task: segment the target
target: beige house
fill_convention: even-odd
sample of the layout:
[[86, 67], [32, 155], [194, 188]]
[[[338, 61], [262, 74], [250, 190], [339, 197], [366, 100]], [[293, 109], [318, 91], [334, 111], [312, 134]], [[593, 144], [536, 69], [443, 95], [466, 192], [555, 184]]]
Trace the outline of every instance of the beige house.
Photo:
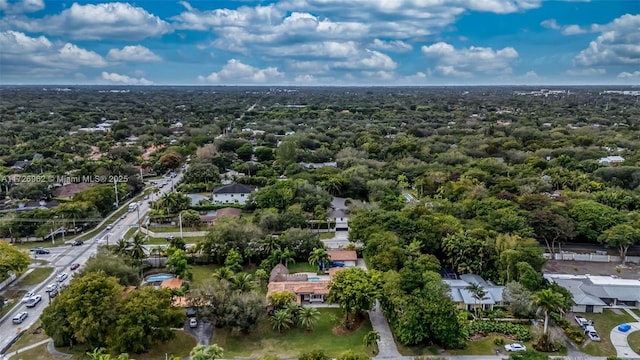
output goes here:
[[328, 253], [330, 259], [332, 263], [340, 263], [344, 264], [344, 267], [352, 267], [357, 265], [357, 255], [356, 251], [352, 250], [329, 250]]
[[290, 274], [287, 268], [283, 264], [278, 264], [272, 269], [268, 285], [267, 299], [272, 293], [286, 291], [296, 295], [296, 301], [299, 305], [306, 303], [325, 303], [329, 292], [329, 287], [332, 277], [343, 268], [331, 268], [328, 275], [316, 275], [312, 273], [302, 273]]

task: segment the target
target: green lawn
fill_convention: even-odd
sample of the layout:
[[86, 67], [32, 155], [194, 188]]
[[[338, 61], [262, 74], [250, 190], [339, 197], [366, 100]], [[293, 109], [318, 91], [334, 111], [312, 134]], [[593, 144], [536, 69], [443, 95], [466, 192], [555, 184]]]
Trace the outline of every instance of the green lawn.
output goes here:
[[[137, 360], [157, 360], [165, 358], [165, 353], [169, 355], [176, 355], [184, 358], [188, 356], [190, 351], [196, 344], [196, 339], [192, 336], [182, 331], [177, 330], [175, 338], [165, 343], [159, 344], [147, 353], [141, 354], [131, 354], [131, 358]], [[54, 357], [47, 352], [46, 344], [21, 353], [15, 357], [16, 359], [35, 360], [49, 360]], [[89, 350], [83, 346], [78, 346], [71, 348], [58, 348], [59, 351], [73, 355], [70, 360], [86, 360], [90, 359], [85, 353]]]
[[27, 291], [21, 290], [7, 290], [2, 293], [4, 299], [8, 301], [8, 304], [1, 309], [0, 310], [0, 318], [9, 312], [12, 308], [18, 304], [26, 292]]
[[635, 308], [630, 310], [633, 312], [638, 316], [640, 316], [640, 309], [635, 309]]
[[47, 339], [48, 337], [42, 329], [36, 334], [33, 333], [33, 331], [41, 326], [41, 322], [38, 321], [25, 332], [16, 343], [13, 344], [7, 352], [9, 353], [38, 342]]
[[640, 353], [640, 331], [635, 331], [628, 336], [628, 342], [631, 349], [637, 353]]
[[[149, 226], [149, 230], [156, 233], [166, 233], [173, 232], [178, 233], [180, 232], [180, 228], [176, 226]], [[183, 227], [183, 232], [205, 231], [206, 231], [210, 228], [207, 227], [195, 228], [187, 227]]]
[[47, 267], [42, 267], [38, 268], [35, 268], [21, 280], [15, 284], [19, 286], [29, 285], [33, 285], [38, 284], [45, 280], [53, 272], [53, 268]]
[[203, 283], [207, 279], [211, 278], [213, 273], [221, 266], [219, 265], [195, 265], [191, 267], [191, 272], [193, 276], [192, 281], [192, 286], [196, 286]]
[[319, 233], [319, 237], [321, 240], [326, 239], [332, 239], [335, 235], [335, 233], [333, 232], [326, 232], [324, 233]]
[[223, 358], [246, 357], [254, 358], [269, 355], [276, 355], [281, 358], [288, 357], [296, 357], [299, 353], [319, 349], [324, 350], [330, 357], [336, 357], [345, 351], [350, 350], [371, 356], [371, 352], [363, 345], [363, 336], [373, 329], [367, 319], [358, 329], [346, 335], [336, 335], [331, 331], [342, 316], [341, 310], [334, 308], [320, 308], [321, 315], [316, 326], [311, 333], [303, 329], [297, 328], [291, 329], [282, 334], [273, 330], [268, 318], [262, 320], [254, 331], [247, 335], [232, 336], [227, 329], [216, 329], [212, 341], [225, 349]]
[[12, 245], [19, 249], [26, 250], [36, 247], [50, 248], [53, 247], [59, 246], [63, 245], [61, 240], [57, 240], [54, 245], [50, 240], [48, 241], [32, 241], [20, 243], [15, 243]]
[[299, 262], [301, 263], [297, 263], [289, 264], [288, 267], [290, 273], [307, 272], [311, 272], [316, 273], [319, 269], [315, 266], [310, 265], [308, 262]]
[[593, 356], [609, 356], [616, 355], [616, 351], [611, 343], [609, 334], [613, 328], [620, 324], [635, 321], [630, 315], [623, 311], [622, 314], [615, 314], [612, 310], [605, 309], [602, 314], [586, 314], [585, 316], [590, 320], [594, 320], [594, 325], [601, 339], [601, 342], [595, 342], [587, 341], [581, 348], [582, 351]]

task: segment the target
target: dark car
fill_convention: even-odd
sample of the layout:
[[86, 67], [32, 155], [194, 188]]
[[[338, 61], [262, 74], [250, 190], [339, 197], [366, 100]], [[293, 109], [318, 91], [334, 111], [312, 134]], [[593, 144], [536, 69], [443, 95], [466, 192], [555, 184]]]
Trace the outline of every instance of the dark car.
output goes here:
[[78, 246], [83, 245], [83, 241], [77, 240], [75, 241], [70, 245], [74, 246]]
[[34, 253], [39, 255], [44, 254], [50, 254], [50, 251], [46, 249], [40, 248], [38, 248], [34, 250]]
[[71, 270], [75, 270], [79, 268], [80, 266], [80, 264], [79, 263], [75, 263], [71, 265], [70, 268]]

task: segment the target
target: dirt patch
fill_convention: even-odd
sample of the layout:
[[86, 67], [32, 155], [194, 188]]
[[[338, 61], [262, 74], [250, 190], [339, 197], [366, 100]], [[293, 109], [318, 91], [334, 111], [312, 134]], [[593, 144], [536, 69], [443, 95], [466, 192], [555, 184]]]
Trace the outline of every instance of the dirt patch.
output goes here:
[[54, 196], [60, 198], [67, 198], [71, 197], [76, 194], [89, 188], [94, 185], [91, 183], [73, 183], [57, 188], [54, 192]]
[[348, 329], [342, 326], [339, 326], [333, 327], [332, 332], [334, 335], [341, 336], [346, 336], [359, 329], [359, 328], [366, 319], [363, 317], [359, 317], [355, 319], [351, 319], [351, 328]]
[[615, 275], [622, 278], [637, 279], [640, 277], [640, 267], [631, 265], [626, 265], [622, 266], [618, 263], [603, 263], [597, 262], [573, 261], [549, 260], [543, 268], [543, 272], [548, 273], [569, 274], [582, 275], [586, 274], [595, 275]]

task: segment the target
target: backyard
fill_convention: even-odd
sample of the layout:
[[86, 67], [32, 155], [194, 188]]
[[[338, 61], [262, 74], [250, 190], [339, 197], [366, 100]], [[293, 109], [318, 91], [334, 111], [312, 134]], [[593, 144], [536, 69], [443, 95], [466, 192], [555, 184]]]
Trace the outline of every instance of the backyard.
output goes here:
[[[161, 343], [148, 352], [143, 354], [131, 354], [131, 358], [138, 360], [156, 360], [165, 358], [165, 354], [186, 357], [194, 346], [196, 345], [196, 341], [194, 337], [178, 329], [175, 338], [165, 343]], [[22, 352], [15, 359], [44, 360], [49, 360], [54, 357], [47, 351], [47, 345], [43, 344], [33, 349]], [[91, 358], [85, 354], [89, 350], [84, 347], [79, 346], [72, 348], [57, 348], [58, 351], [72, 355], [71, 360], [86, 360]], [[28, 341], [26, 339], [22, 344], [26, 345], [36, 343], [35, 335], [30, 335], [35, 337]], [[16, 347], [14, 346], [11, 351], [15, 351]], [[17, 342], [20, 343], [22, 339]]]
[[294, 328], [286, 331], [282, 334], [273, 330], [268, 318], [263, 319], [252, 333], [245, 335], [232, 336], [227, 329], [216, 329], [212, 342], [221, 346], [224, 350], [224, 358], [243, 357], [250, 357], [254, 358], [269, 355], [274, 355], [282, 357], [296, 357], [299, 353], [319, 349], [323, 350], [331, 357], [336, 357], [345, 351], [350, 350], [371, 356], [371, 352], [363, 344], [363, 338], [372, 328], [370, 323], [367, 319], [357, 329], [346, 335], [335, 335], [332, 330], [343, 316], [340, 309], [332, 308], [320, 308], [321, 317], [311, 333], [301, 328]]
[[[609, 334], [613, 328], [620, 324], [628, 322], [633, 322], [634, 320], [631, 316], [622, 310], [616, 309], [611, 310], [605, 309], [602, 314], [581, 314], [590, 320], [594, 320], [594, 325], [602, 341], [596, 342], [586, 341], [584, 345], [579, 346], [580, 350], [592, 356], [608, 356], [615, 355], [616, 352], [610, 340]], [[568, 319], [573, 319], [574, 314], [570, 314]]]

